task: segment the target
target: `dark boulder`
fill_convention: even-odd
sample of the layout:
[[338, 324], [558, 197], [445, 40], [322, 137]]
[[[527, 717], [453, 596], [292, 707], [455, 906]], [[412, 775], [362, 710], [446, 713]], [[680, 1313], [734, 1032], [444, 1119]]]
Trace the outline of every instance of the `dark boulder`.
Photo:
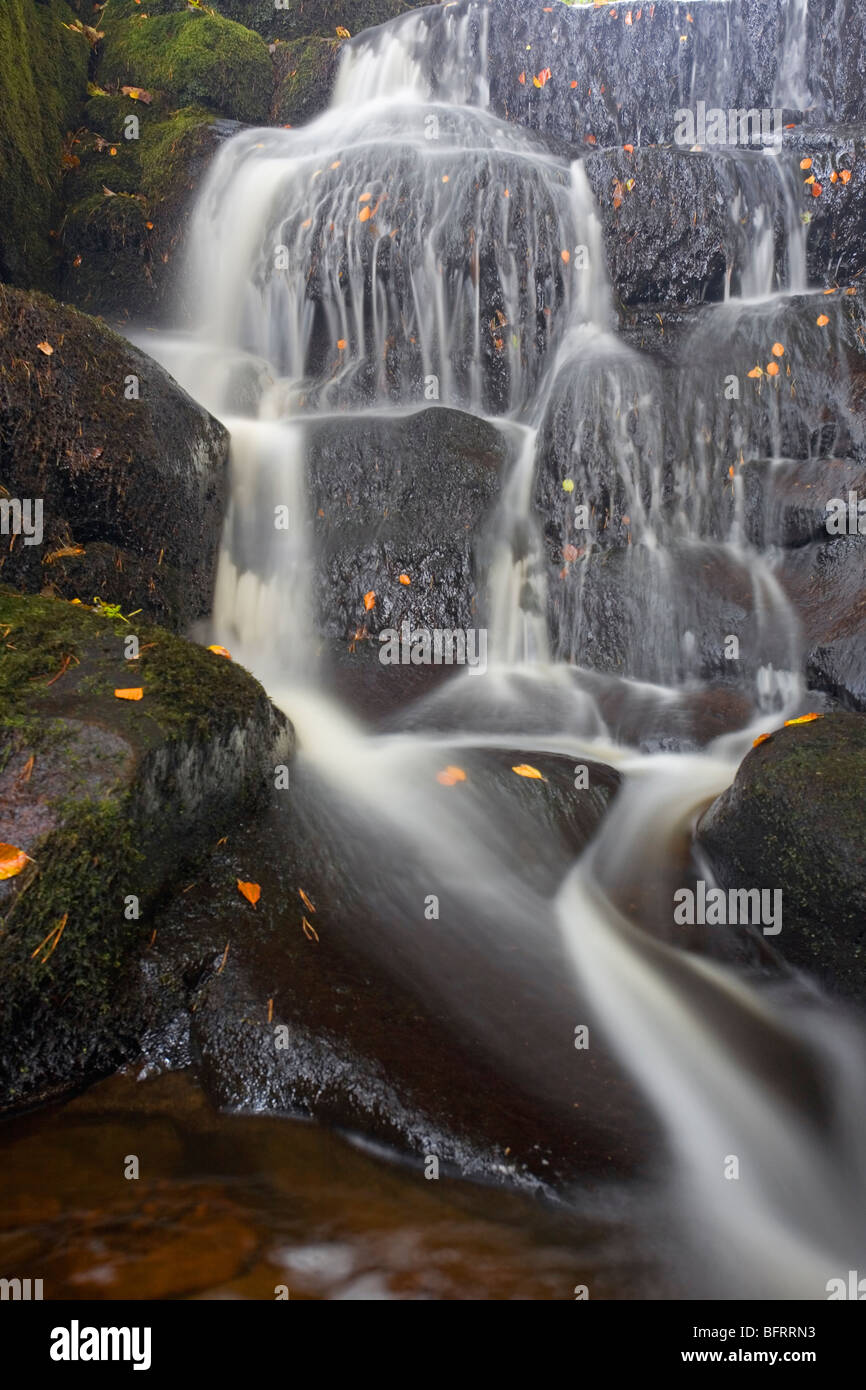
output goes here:
[[[866, 539], [866, 535], [855, 533], [837, 536], [796, 549], [787, 555], [779, 572], [781, 582], [794, 604], [803, 624], [806, 648], [806, 671], [810, 687], [832, 694], [847, 708], [866, 710]], [[825, 500], [829, 501], [837, 493], [830, 493]]]
[[866, 776], [866, 721], [859, 715], [842, 713], [777, 731], [748, 754], [732, 787], [713, 804], [698, 823], [698, 839], [724, 888], [769, 888], [782, 890], [783, 921], [781, 934], [772, 940], [788, 961], [815, 974], [834, 991], [861, 998], [866, 992], [866, 825], [864, 821], [863, 787]]
[[0, 559], [0, 580], [31, 592], [45, 590], [90, 602], [96, 595], [128, 612], [135, 609], [178, 629], [209, 613], [227, 488], [228, 435], [222, 426], [189, 398], [155, 362], [95, 320], [40, 295], [0, 288], [0, 478], [7, 498], [42, 504], [42, 534], [38, 544], [19, 534]]
[[[492, 425], [460, 411], [434, 408], [401, 417], [354, 416], [313, 422], [307, 428], [307, 473], [316, 548], [318, 628], [325, 635], [350, 640], [359, 628], [377, 645], [378, 633], [410, 621], [413, 627], [476, 628], [480, 625], [478, 568], [485, 528], [489, 527], [509, 455], [508, 439]], [[365, 609], [364, 595], [375, 593], [375, 607]]]
[[[151, 1024], [131, 994], [153, 932], [153, 908], [194, 865], [204, 848], [262, 802], [276, 763], [286, 762], [293, 741], [287, 721], [271, 707], [261, 687], [234, 662], [144, 623], [50, 598], [21, 596], [4, 589], [0, 594], [0, 803], [5, 841], [30, 857], [22, 871], [0, 884], [0, 1108], [18, 1106], [63, 1093], [116, 1068], [134, 1052]], [[142, 691], [140, 698], [118, 698], [117, 691]], [[139, 656], [130, 656], [129, 636], [137, 638]]]

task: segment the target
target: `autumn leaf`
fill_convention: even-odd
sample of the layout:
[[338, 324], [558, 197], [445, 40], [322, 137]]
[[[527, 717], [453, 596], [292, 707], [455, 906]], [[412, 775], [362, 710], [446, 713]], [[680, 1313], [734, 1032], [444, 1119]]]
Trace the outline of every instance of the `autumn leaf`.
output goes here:
[[459, 767], [450, 765], [436, 774], [436, 778], [437, 782], [444, 786], [452, 786], [467, 780], [467, 776], [464, 770]]
[[398, 577], [398, 579], [401, 585], [408, 586], [412, 583], [409, 575], [405, 573], [401, 573]]
[[254, 882], [248, 882], [237, 879], [237, 888], [241, 895], [254, 907], [259, 900], [261, 895], [261, 889], [260, 885]]
[[299, 895], [307, 908], [310, 912], [315, 913], [316, 909], [310, 898], [308, 896], [303, 889], [298, 889]]
[[823, 192], [823, 188], [821, 184], [816, 182], [812, 185], [811, 190], [812, 196], [816, 198], [820, 196]]
[[785, 721], [785, 727], [788, 727], [805, 724], [821, 719], [823, 715], [813, 712], [807, 714], [791, 720]]
[[133, 100], [140, 101], [146, 104], [150, 104], [153, 99], [152, 94], [144, 89], [132, 86], [122, 86], [122, 94], [132, 98]]
[[37, 344], [38, 350], [47, 356], [53, 355], [54, 349], [46, 340]]
[[747, 378], [756, 379], [763, 377], [763, 372], [760, 366], [756, 366], [747, 373]]
[[6, 843], [0, 843], [0, 881], [14, 877], [22, 871], [28, 862], [32, 862], [30, 858], [23, 850]]
[[347, 348], [347, 340], [343, 339], [339, 339], [337, 343], [338, 350], [342, 352]]
[[232, 659], [229, 651], [224, 647], [217, 644], [213, 644], [208, 646], [207, 650], [230, 660]]
[[561, 253], [561, 257], [564, 263], [567, 264], [571, 261], [571, 254], [569, 250], [563, 249]]
[[372, 215], [372, 211], [369, 206], [365, 206], [361, 211], [359, 215], [359, 219], [362, 223], [368, 221]]
[[850, 180], [852, 176], [851, 171], [847, 170], [841, 170], [839, 173], [839, 177], [843, 184], [847, 184]]
[[512, 771], [517, 775], [524, 778], [545, 781], [547, 780], [537, 768], [527, 764], [512, 766]]
[[771, 735], [768, 733], [763, 733], [756, 738], [753, 742], [753, 748], [756, 748], [770, 739]]
[[772, 347], [772, 354], [777, 357], [782, 357], [785, 352], [785, 347], [779, 342], [775, 342]]
[[809, 157], [804, 157], [800, 162], [800, 170], [809, 170], [812, 166], [812, 159]]
[[564, 492], [569, 493], [573, 492], [575, 486], [574, 481], [570, 478], [565, 478], [562, 482], [562, 488]]
[[780, 369], [778, 362], [772, 361], [766, 366], [766, 371], [769, 376], [774, 376], [778, 374]]
[[317, 942], [319, 942], [319, 936], [315, 929], [309, 922], [306, 917], [302, 917], [302, 928], [307, 939]]
[[343, 26], [336, 26], [336, 36], [342, 39], [351, 39], [351, 32]]
[[820, 314], [816, 320], [817, 326], [821, 327], [825, 327], [830, 321], [828, 316], [824, 314]]
[[376, 596], [375, 591], [370, 590], [364, 596], [364, 606], [366, 611], [370, 611], [374, 608], [376, 601]]
[[144, 690], [140, 688], [129, 688], [115, 689], [114, 696], [119, 699], [130, 701], [139, 701], [143, 698]]

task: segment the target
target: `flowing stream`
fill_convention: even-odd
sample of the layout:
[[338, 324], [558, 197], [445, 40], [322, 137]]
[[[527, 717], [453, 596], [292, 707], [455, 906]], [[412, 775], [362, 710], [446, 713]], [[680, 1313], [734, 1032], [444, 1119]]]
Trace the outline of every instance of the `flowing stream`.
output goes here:
[[[201, 196], [190, 243], [201, 314], [193, 335], [161, 340], [155, 348], [175, 377], [231, 428], [233, 481], [210, 640], [223, 643], [262, 680], [297, 728], [301, 761], [382, 835], [398, 830], [419, 864], [447, 863], [464, 900], [499, 921], [504, 940], [552, 913], [598, 1026], [663, 1123], [670, 1153], [658, 1197], [728, 1296], [822, 1297], [826, 1280], [856, 1266], [863, 1235], [862, 1041], [803, 979], [762, 986], [755, 977], [681, 948], [671, 929], [670, 865], [700, 811], [729, 784], [756, 734], [804, 711], [801, 629], [776, 577], [776, 553], [748, 539], [739, 477], [724, 489], [729, 459], [750, 455], [748, 409], [730, 439], [699, 374], [674, 404], [659, 368], [616, 333], [599, 222], [582, 164], [547, 151], [536, 138], [486, 110], [486, 11], [418, 11], [346, 45], [330, 110], [300, 130], [243, 130], [220, 151]], [[430, 406], [459, 408], [495, 425], [511, 463], [502, 484], [482, 578], [490, 648], [487, 674], [462, 672], [419, 703], [403, 732], [370, 733], [330, 691], [315, 619], [313, 520], [304, 472], [309, 429], [319, 421], [402, 420]], [[416, 771], [460, 744], [557, 752], [605, 761], [624, 774], [624, 785], [594, 841], [551, 896], [540, 889], [477, 805], [447, 815]], [[805, 286], [805, 237], [776, 154], [744, 154], [741, 188], [762, 183], [763, 210], [753, 220], [739, 287], [695, 334], [695, 360]], [[748, 592], [754, 636], [732, 682], [745, 710], [739, 727], [701, 746], [675, 740], [682, 708], [712, 695], [693, 576], [709, 564]], [[609, 562], [624, 566], [623, 590], [636, 609], [616, 671], [587, 659], [604, 618], [596, 587]], [[564, 561], [552, 561], [539, 506], [551, 449], [561, 466], [553, 481]], [[801, 92], [800, 4], [793, 5], [786, 83]], [[468, 1016], [474, 1003], [432, 970], [425, 986]], [[614, 553], [606, 535], [577, 519], [582, 501], [622, 530]], [[774, 279], [775, 216], [788, 227], [787, 284]], [[635, 732], [648, 705], [662, 724], [653, 749]], [[665, 467], [665, 441], [679, 439], [674, 469]], [[724, 1177], [731, 1155], [739, 1161], [739, 1180]]]

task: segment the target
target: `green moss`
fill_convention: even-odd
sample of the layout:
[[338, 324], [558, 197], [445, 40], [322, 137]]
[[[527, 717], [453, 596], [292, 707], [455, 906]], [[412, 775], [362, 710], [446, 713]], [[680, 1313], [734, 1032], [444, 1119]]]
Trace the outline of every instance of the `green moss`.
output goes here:
[[63, 0], [3, 0], [0, 10], [0, 197], [4, 212], [0, 225], [0, 279], [17, 284], [50, 287], [55, 279], [55, 260], [49, 232], [55, 223], [62, 170], [63, 143], [66, 133], [77, 128], [84, 99], [91, 48], [86, 39], [62, 26], [76, 19]]
[[310, 120], [327, 107], [342, 45], [341, 40], [312, 37], [277, 45], [275, 55], [277, 85], [270, 118], [278, 124], [297, 124]]
[[190, 11], [143, 15], [138, 7], [116, 2], [103, 20], [106, 35], [99, 68], [99, 79], [102, 87], [132, 85], [167, 94], [175, 103], [204, 106], [225, 115], [249, 122], [266, 119], [273, 83], [271, 59], [261, 36], [218, 15]]
[[428, 3], [430, 0], [289, 0], [285, 8], [276, 8], [274, 0], [208, 0], [209, 5], [224, 15], [259, 32], [266, 38], [294, 39], [309, 36], [335, 37], [337, 27], [344, 27], [353, 37], [368, 28], [379, 25]]

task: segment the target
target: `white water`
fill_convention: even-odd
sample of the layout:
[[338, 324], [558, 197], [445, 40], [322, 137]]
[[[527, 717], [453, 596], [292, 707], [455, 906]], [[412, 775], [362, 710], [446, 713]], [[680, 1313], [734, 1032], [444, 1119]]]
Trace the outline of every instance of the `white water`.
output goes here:
[[[704, 435], [699, 401], [683, 427], [690, 446], [677, 465], [674, 506], [663, 513], [662, 393], [657, 372], [614, 335], [600, 231], [583, 169], [543, 154], [526, 135], [485, 112], [486, 39], [457, 16], [433, 19], [420, 13], [347, 47], [331, 110], [306, 129], [243, 132], [221, 152], [202, 196], [192, 237], [202, 316], [195, 339], [164, 349], [172, 371], [233, 430], [233, 493], [217, 587], [212, 633], [261, 674], [297, 728], [303, 755], [343, 802], [411, 838], [419, 864], [444, 863], [469, 899], [495, 905], [505, 934], [520, 932], [551, 909], [525, 879], [511, 847], [478, 806], [445, 816], [428, 786], [440, 742], [429, 734], [371, 737], [316, 684], [317, 648], [311, 619], [314, 554], [306, 511], [303, 418], [325, 410], [383, 412], [424, 406], [424, 383], [435, 378], [439, 401], [497, 418], [516, 460], [503, 488], [487, 576], [493, 668], [483, 680], [457, 679], [430, 704], [449, 711], [469, 744], [532, 738], [532, 747], [603, 759], [621, 768], [628, 780], [593, 847], [562, 885], [555, 908], [579, 980], [592, 998], [605, 1034], [666, 1123], [679, 1222], [702, 1237], [729, 1295], [822, 1297], [825, 1279], [853, 1267], [862, 1232], [852, 1162], [862, 1143], [843, 1111], [857, 1102], [853, 1041], [833, 1029], [821, 1006], [768, 998], [731, 971], [656, 941], [624, 918], [615, 898], [619, 879], [669, 860], [696, 810], [727, 785], [761, 723], [700, 753], [641, 756], [609, 735], [598, 680], [577, 686], [568, 667], [550, 664], [546, 614], [549, 568], [533, 502], [544, 426], [554, 415], [569, 447], [569, 470], [589, 490], [599, 482], [594, 450], [607, 451], [630, 518], [633, 569], [645, 602], [645, 623], [615, 694], [628, 705], [674, 709], [701, 685], [680, 615], [687, 577], [678, 557], [701, 546], [747, 573], [767, 645], [747, 687], [754, 711], [766, 707], [776, 721], [801, 711], [797, 628], [766, 557], [746, 546], [736, 525], [722, 541], [706, 528], [719, 462]], [[791, 1096], [783, 1068], [762, 1065], [762, 1039], [773, 1056], [797, 1039], [825, 1073], [833, 1119], [822, 1134]], [[771, 224], [758, 223], [744, 297], [772, 292]], [[584, 638], [579, 591], [565, 646], [579, 665]], [[277, 533], [272, 518], [278, 505], [289, 507], [291, 530]], [[736, 1184], [721, 1176], [728, 1154], [741, 1160]], [[744, 1033], [756, 1039], [751, 1059], [735, 1046]], [[457, 984], [432, 978], [428, 987], [449, 993]]]

